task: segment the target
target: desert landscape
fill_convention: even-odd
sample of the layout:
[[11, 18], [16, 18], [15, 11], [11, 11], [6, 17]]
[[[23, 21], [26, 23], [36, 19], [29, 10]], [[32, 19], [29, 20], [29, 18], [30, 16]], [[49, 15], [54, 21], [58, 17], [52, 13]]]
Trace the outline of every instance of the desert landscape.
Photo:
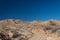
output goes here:
[[49, 20], [43, 21], [37, 20], [29, 22], [20, 20], [9, 19], [7, 20], [0, 20], [0, 40], [60, 40], [60, 21], [58, 20]]

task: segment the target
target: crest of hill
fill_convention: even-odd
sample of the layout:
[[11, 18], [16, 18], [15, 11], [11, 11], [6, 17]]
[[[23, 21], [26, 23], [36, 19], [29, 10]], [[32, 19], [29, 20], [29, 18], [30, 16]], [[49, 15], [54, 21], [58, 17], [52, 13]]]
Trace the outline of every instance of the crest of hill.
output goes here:
[[58, 20], [49, 20], [42, 23], [47, 24], [51, 24], [54, 25], [52, 24], [60, 25], [60, 21]]
[[29, 23], [40, 23], [44, 21], [39, 20], [35, 20]]
[[60, 25], [60, 21], [58, 20], [51, 20], [43, 21], [37, 20], [29, 22], [20, 20], [10, 19], [6, 19], [8, 20], [0, 20], [0, 24], [10, 23], [13, 24], [21, 24], [19, 23], [30, 24], [28, 23], [32, 24], [30, 23], [36, 24], [34, 23], [39, 24], [37, 23], [45, 25], [50, 24], [55, 24]]
[[25, 23], [29, 23], [21, 20], [10, 19], [6, 19], [8, 20], [0, 20], [0, 23], [9, 23], [14, 24]]
[[54, 25], [52, 24], [60, 25], [60, 21], [58, 20], [48, 20], [44, 21], [36, 20], [31, 22], [29, 22], [35, 24], [46, 25]]

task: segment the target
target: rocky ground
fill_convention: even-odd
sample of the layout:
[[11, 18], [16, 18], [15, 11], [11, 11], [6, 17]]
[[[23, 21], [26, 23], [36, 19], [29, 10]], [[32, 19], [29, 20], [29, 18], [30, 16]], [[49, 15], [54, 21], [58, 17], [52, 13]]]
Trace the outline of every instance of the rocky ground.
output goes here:
[[60, 21], [56, 20], [52, 20], [42, 21], [37, 21], [39, 20], [36, 21], [28, 22], [20, 20], [9, 19], [7, 20], [0, 20], [0, 40], [60, 40]]

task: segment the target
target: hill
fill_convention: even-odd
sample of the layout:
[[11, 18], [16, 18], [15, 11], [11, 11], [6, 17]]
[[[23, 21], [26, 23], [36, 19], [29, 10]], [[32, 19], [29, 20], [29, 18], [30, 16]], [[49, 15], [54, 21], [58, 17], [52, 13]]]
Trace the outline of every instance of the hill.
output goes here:
[[37, 21], [28, 22], [20, 20], [9, 19], [7, 20], [0, 20], [0, 40], [60, 40], [60, 21], [56, 20], [52, 20], [42, 21], [35, 20]]

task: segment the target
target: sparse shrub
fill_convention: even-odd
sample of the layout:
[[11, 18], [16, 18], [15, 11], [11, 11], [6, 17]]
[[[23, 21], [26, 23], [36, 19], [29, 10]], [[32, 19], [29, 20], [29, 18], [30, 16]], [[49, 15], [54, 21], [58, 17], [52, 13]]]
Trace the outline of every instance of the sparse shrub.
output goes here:
[[[27, 38], [28, 35], [25, 35], [25, 32], [22, 32], [12, 31], [13, 35], [12, 38], [22, 40], [28, 40], [28, 36]], [[26, 32], [26, 34], [27, 34], [27, 33]]]
[[50, 20], [50, 24], [51, 26], [55, 26], [57, 24], [55, 22], [51, 21]]
[[0, 39], [5, 40], [11, 40], [11, 39], [8, 34], [7, 34], [4, 32], [0, 32]]
[[16, 38], [22, 35], [16, 31], [13, 31], [13, 35], [12, 38]]
[[44, 28], [43, 26], [43, 30], [51, 30], [53, 28], [49, 26], [45, 26]]
[[56, 30], [56, 33], [59, 37], [60, 35], [60, 30]]
[[57, 32], [58, 29], [59, 31], [60, 27], [56, 27], [58, 28], [54, 28], [50, 31], [52, 31], [52, 33]]

